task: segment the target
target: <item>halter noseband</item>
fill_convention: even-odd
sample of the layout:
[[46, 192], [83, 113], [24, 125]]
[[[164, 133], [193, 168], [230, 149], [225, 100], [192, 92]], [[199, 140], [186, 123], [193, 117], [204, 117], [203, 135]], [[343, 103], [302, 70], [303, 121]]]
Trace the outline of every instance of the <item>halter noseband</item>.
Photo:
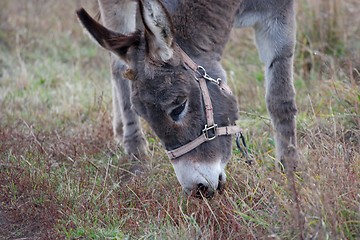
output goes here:
[[178, 48], [185, 64], [196, 74], [201, 77], [194, 77], [199, 83], [203, 98], [205, 107], [205, 113], [207, 122], [204, 127], [200, 136], [188, 143], [180, 147], [173, 150], [167, 151], [167, 153], [170, 159], [174, 159], [179, 157], [189, 152], [203, 143], [210, 141], [214, 139], [218, 136], [227, 136], [233, 134], [241, 134], [242, 130], [238, 126], [234, 125], [219, 127], [214, 121], [213, 113], [213, 109], [207, 85], [206, 84], [206, 80], [213, 82], [218, 85], [219, 88], [229, 94], [233, 94], [230, 89], [220, 78], [216, 79], [211, 78], [206, 72], [205, 68], [196, 64], [179, 46]]

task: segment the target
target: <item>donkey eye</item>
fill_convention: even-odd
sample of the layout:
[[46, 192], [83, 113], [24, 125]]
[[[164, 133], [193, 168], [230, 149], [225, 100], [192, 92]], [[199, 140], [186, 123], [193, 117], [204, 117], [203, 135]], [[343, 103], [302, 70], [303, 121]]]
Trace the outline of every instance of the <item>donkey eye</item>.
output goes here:
[[170, 116], [174, 121], [178, 121], [182, 112], [183, 112], [186, 106], [187, 102], [187, 101], [186, 99], [183, 103], [171, 111]]

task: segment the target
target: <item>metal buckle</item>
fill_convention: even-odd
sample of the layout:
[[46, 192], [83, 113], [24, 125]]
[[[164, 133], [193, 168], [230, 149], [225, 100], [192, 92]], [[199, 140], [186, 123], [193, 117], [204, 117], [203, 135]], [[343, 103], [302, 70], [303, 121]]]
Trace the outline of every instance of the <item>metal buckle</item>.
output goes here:
[[217, 84], [218, 86], [220, 83], [221, 79], [219, 78], [215, 79], [209, 76], [206, 71], [204, 67], [200, 66], [199, 65], [196, 71], [200, 76], [209, 81]]
[[211, 126], [208, 127], [207, 124], [206, 124], [203, 130], [202, 129], [204, 136], [205, 134], [206, 141], [210, 141], [216, 138], [217, 136], [217, 124], [215, 124]]

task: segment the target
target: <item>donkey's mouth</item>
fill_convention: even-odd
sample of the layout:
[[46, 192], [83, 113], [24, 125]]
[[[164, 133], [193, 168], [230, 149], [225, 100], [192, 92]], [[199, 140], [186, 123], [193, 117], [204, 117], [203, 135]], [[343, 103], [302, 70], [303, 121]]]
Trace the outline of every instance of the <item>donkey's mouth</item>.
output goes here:
[[211, 199], [215, 196], [216, 192], [220, 193], [218, 194], [223, 194], [225, 187], [226, 183], [221, 174], [219, 177], [218, 185], [215, 191], [212, 187], [199, 183], [192, 191], [191, 191], [189, 195], [194, 197], [202, 199], [202, 198]]
[[210, 187], [204, 185], [200, 183], [192, 192], [192, 196], [202, 199], [202, 198], [211, 199], [215, 196], [215, 190]]
[[181, 159], [172, 162], [177, 178], [183, 189], [186, 195], [198, 198], [205, 198], [210, 199], [214, 197], [217, 192], [223, 193], [224, 185], [226, 181], [226, 174], [224, 170], [225, 164], [220, 159], [216, 159], [212, 161], [204, 162], [196, 162], [190, 159]]
[[201, 198], [212, 199], [215, 195], [217, 191], [219, 194], [223, 194], [225, 187], [225, 183], [219, 183], [218, 187], [217, 187], [216, 191], [202, 184], [199, 184], [192, 192], [191, 190], [190, 196], [194, 196], [192, 197], [203, 199]]

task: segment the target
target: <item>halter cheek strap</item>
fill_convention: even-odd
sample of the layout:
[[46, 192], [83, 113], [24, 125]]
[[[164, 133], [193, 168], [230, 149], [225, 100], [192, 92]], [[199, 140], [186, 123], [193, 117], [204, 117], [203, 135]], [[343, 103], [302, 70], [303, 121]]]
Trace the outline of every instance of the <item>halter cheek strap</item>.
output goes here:
[[179, 47], [180, 52], [184, 61], [190, 69], [191, 68], [199, 77], [194, 77], [199, 83], [203, 98], [205, 107], [205, 113], [207, 122], [200, 136], [188, 143], [180, 147], [173, 150], [167, 151], [167, 153], [170, 159], [174, 159], [179, 157], [189, 152], [203, 143], [210, 141], [214, 139], [218, 136], [226, 136], [237, 133], [241, 134], [242, 129], [235, 125], [219, 127], [217, 125], [214, 121], [212, 104], [209, 93], [208, 88], [206, 84], [206, 80], [216, 83], [219, 87], [222, 90], [229, 94], [232, 94], [230, 88], [220, 78], [216, 79], [211, 78], [203, 67], [198, 65]]

